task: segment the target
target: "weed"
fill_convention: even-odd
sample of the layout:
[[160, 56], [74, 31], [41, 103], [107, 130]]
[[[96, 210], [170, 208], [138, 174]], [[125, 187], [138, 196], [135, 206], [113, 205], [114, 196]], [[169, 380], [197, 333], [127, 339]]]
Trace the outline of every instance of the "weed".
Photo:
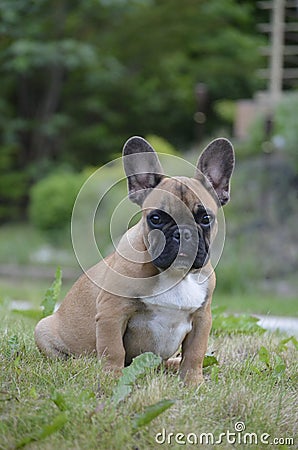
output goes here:
[[55, 279], [50, 287], [46, 291], [44, 299], [41, 304], [43, 310], [42, 314], [42, 318], [52, 314], [54, 311], [60, 293], [62, 281], [62, 274], [61, 269], [59, 266], [56, 270]]

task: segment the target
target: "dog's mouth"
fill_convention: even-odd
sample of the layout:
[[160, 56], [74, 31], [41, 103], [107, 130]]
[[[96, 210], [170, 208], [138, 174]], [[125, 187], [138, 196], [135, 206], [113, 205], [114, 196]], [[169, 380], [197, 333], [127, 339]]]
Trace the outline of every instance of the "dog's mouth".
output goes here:
[[198, 270], [204, 267], [207, 263], [209, 259], [209, 255], [208, 254], [203, 263], [197, 261], [193, 262], [187, 257], [183, 257], [179, 256], [170, 264], [161, 263], [157, 260], [153, 260], [152, 262], [159, 270], [163, 271], [168, 269], [171, 268], [178, 271], [186, 272], [190, 272]]
[[188, 269], [192, 268], [193, 262], [186, 253], [182, 252], [181, 252], [177, 254], [177, 256], [173, 262], [171, 266], [176, 269], [179, 270], [190, 270]]
[[174, 248], [170, 246], [167, 248], [165, 247], [164, 251], [160, 254], [154, 258], [154, 251], [153, 253], [152, 264], [160, 270], [165, 270], [171, 268], [175, 270], [180, 270], [186, 272], [200, 269], [206, 265], [209, 259], [209, 253], [207, 247], [204, 243], [200, 243], [196, 249], [193, 249], [189, 252], [182, 251]]

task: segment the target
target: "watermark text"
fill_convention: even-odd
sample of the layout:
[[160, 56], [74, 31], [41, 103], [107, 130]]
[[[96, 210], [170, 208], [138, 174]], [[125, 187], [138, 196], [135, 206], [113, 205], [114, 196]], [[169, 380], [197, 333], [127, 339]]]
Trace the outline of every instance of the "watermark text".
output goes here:
[[246, 427], [244, 422], [239, 421], [234, 424], [234, 431], [228, 430], [218, 434], [210, 432], [195, 433], [169, 432], [164, 428], [155, 435], [155, 442], [160, 445], [164, 444], [171, 445], [175, 444], [182, 445], [216, 445], [227, 444], [250, 445], [285, 445], [289, 446], [294, 445], [294, 437], [273, 437], [267, 433], [263, 433], [259, 434], [251, 431], [250, 432], [246, 431]]

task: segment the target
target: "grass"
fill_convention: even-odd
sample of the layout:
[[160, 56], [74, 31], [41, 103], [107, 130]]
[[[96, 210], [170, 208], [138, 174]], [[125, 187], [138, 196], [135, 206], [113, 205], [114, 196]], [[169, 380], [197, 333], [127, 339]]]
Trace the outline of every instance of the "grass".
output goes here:
[[[8, 304], [11, 300], [20, 301], [24, 301], [34, 307], [38, 306], [42, 299], [49, 284], [49, 280], [38, 279], [30, 280], [20, 278], [17, 282], [13, 279], [5, 279], [1, 280], [0, 295]], [[65, 296], [67, 292], [70, 288], [73, 283], [68, 281], [63, 283], [61, 294], [61, 300]], [[50, 272], [54, 278], [55, 271], [53, 267]]]
[[0, 246], [1, 250], [0, 255], [0, 263], [3, 264], [16, 263], [21, 264], [25, 264], [29, 262], [29, 255], [35, 250], [45, 243], [42, 235], [30, 226], [23, 224], [1, 225], [0, 242]]
[[222, 293], [219, 291], [215, 291], [213, 298], [213, 306], [219, 306], [224, 305], [227, 309], [228, 312], [235, 313], [243, 313], [267, 315], [288, 316], [297, 316], [297, 297], [290, 297], [286, 298], [281, 296], [264, 294], [258, 292], [254, 294], [246, 293], [234, 293], [230, 294]]
[[[268, 442], [273, 442], [274, 438], [285, 439], [294, 437], [297, 430], [297, 409], [295, 412], [295, 400], [297, 396], [297, 351], [293, 342], [283, 342], [281, 336], [272, 334], [213, 333], [210, 338], [209, 351], [214, 353], [220, 364], [205, 368], [205, 384], [199, 388], [187, 388], [181, 384], [176, 374], [166, 372], [162, 369], [148, 369], [143, 377], [138, 378], [132, 387], [131, 394], [116, 405], [111, 400], [118, 381], [104, 372], [95, 357], [84, 357], [62, 361], [52, 361], [45, 358], [36, 349], [33, 338], [34, 320], [9, 311], [4, 301], [1, 306], [0, 345], [1, 370], [0, 415], [0, 449], [28, 448], [32, 450], [73, 449], [156, 449], [160, 447], [177, 448], [182, 446], [174, 440], [192, 440], [204, 433], [212, 433], [215, 439], [219, 439], [220, 433], [233, 433], [237, 422], [244, 422], [246, 429], [243, 433], [236, 433], [237, 439], [244, 439], [245, 432], [256, 433], [259, 442], [248, 447], [252, 449], [269, 448], [260, 442], [261, 434], [269, 434]], [[136, 429], [136, 415], [143, 413], [148, 406], [166, 399], [174, 400], [173, 406], [146, 425]], [[220, 448], [236, 448], [224, 436]], [[291, 446], [274, 445], [274, 448], [291, 448]], [[164, 445], [156, 443], [156, 436], [159, 441], [166, 440]], [[213, 448], [204, 441], [205, 445], [200, 448]]]
[[[219, 447], [225, 449], [236, 448], [265, 449], [276, 437], [280, 443], [273, 448], [293, 448], [291, 440], [297, 432], [297, 410], [294, 405], [297, 395], [297, 340], [285, 342], [280, 334], [260, 333], [255, 323], [243, 318], [223, 319], [219, 312], [214, 311], [214, 321], [217, 325], [209, 340], [209, 352], [214, 354], [219, 363], [204, 369], [206, 383], [198, 388], [188, 388], [182, 385], [176, 374], [166, 373], [164, 369], [148, 368], [143, 376], [138, 377], [132, 384], [130, 394], [116, 404], [113, 400], [118, 380], [104, 372], [95, 357], [83, 357], [66, 361], [50, 361], [40, 354], [34, 344], [33, 333], [39, 306], [49, 284], [48, 280], [36, 279], [27, 280], [1, 279], [0, 308], [0, 359], [1, 363], [0, 382], [0, 449], [7, 450], [22, 448], [33, 450], [72, 449], [78, 450], [109, 449], [134, 449], [181, 448], [184, 442], [187, 447], [201, 437], [203, 444], [195, 444], [201, 448], [212, 448], [216, 445], [206, 443], [206, 438], [219, 440], [221, 433], [230, 433], [230, 441], [223, 435]], [[226, 306], [229, 312], [244, 312], [280, 315], [296, 315], [296, 299], [261, 293], [257, 289], [252, 293], [244, 289], [246, 277], [237, 288], [235, 265], [231, 264], [227, 273], [219, 274], [218, 286], [214, 298], [214, 306]], [[45, 243], [31, 228], [17, 226], [11, 231], [6, 228], [0, 238], [0, 264], [10, 263], [27, 265], [43, 263], [31, 260]], [[53, 261], [47, 261], [46, 266], [54, 277], [55, 265], [60, 263], [63, 269], [71, 250], [66, 244], [60, 248], [56, 242]], [[11, 308], [11, 300], [25, 300], [33, 310], [15, 313]], [[235, 286], [230, 296], [221, 290], [222, 282], [228, 274], [228, 284]], [[171, 406], [152, 421], [148, 419], [153, 410], [165, 408], [166, 403]], [[72, 283], [68, 281], [62, 285], [61, 300]], [[241, 422], [245, 424], [245, 432], [235, 432], [235, 426]], [[242, 442], [248, 432], [248, 438], [254, 439], [252, 446]], [[265, 444], [259, 441], [264, 434], [269, 435]], [[235, 433], [236, 445], [231, 433]], [[244, 333], [239, 332], [241, 326]], [[147, 415], [144, 421], [144, 411]]]
[[69, 226], [66, 230], [50, 235], [46, 235], [27, 223], [18, 223], [16, 224], [2, 225], [0, 235], [0, 264], [9, 264], [45, 266], [55, 266], [58, 264], [77, 267], [77, 263], [74, 254], [71, 242]]

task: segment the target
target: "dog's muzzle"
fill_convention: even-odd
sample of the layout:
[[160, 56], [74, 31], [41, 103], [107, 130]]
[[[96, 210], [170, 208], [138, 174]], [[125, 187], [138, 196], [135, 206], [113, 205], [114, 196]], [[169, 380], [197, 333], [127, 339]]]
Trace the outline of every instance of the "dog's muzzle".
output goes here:
[[200, 268], [204, 265], [207, 255], [207, 251], [203, 235], [199, 233], [199, 229], [186, 225], [177, 226], [176, 224], [162, 230], [152, 230], [149, 234], [149, 239], [150, 245], [149, 252], [152, 258], [153, 264], [160, 269], [165, 270], [171, 266], [176, 269], [188, 270]]

